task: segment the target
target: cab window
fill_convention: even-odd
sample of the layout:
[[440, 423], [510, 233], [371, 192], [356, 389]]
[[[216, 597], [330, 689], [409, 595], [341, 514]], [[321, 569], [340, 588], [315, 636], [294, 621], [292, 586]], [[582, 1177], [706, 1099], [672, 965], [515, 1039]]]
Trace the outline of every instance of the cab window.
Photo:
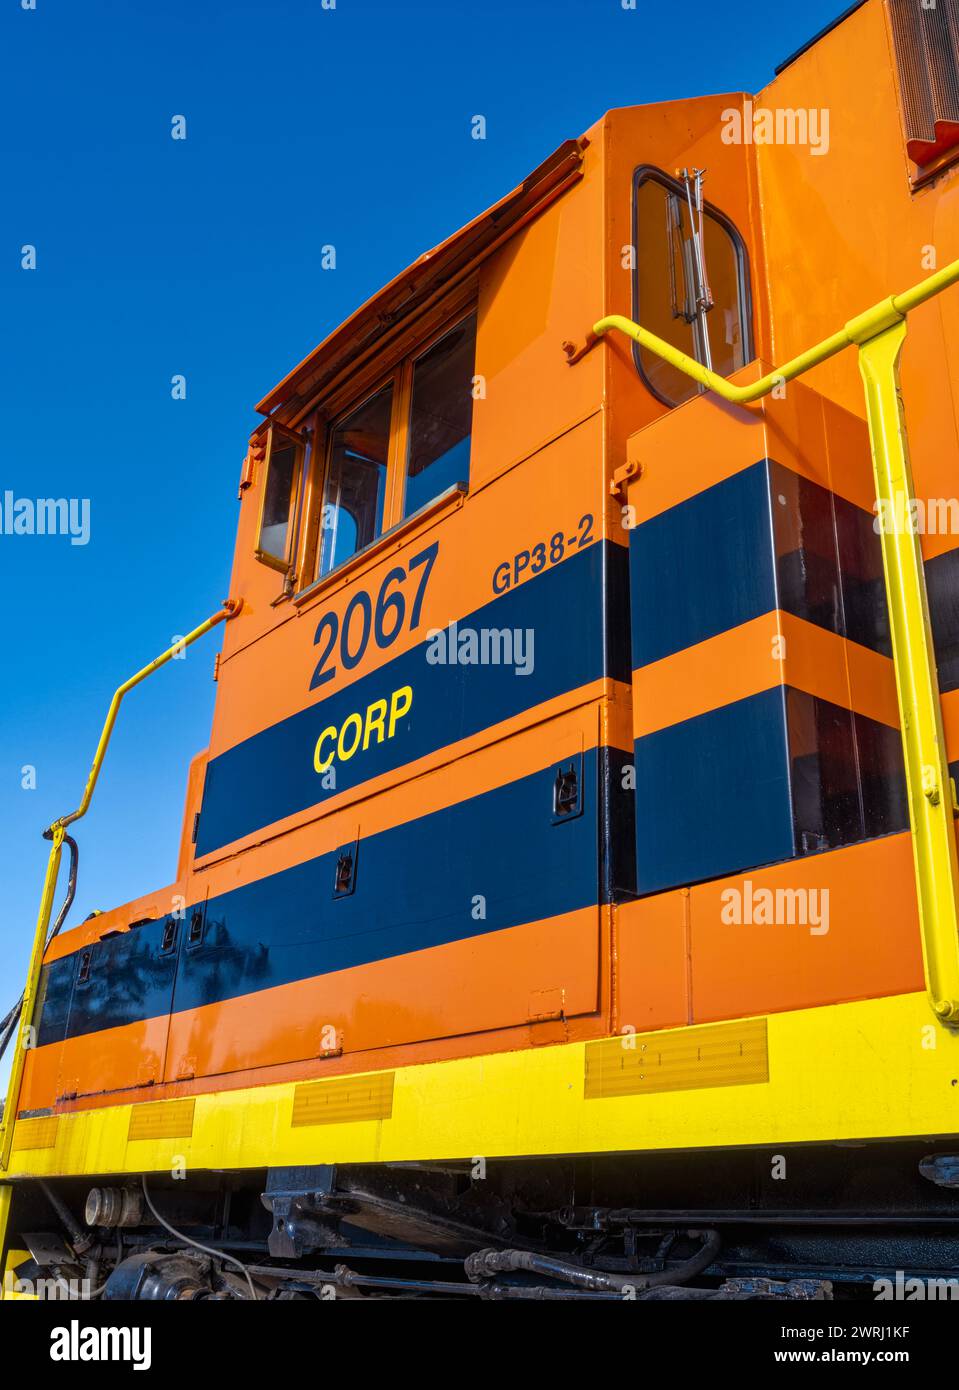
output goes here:
[[[634, 270], [633, 287], [633, 317], [639, 324], [724, 377], [752, 360], [746, 249], [730, 221], [703, 201], [701, 176], [686, 170], [682, 179], [673, 179], [657, 170], [639, 169], [634, 176], [633, 219]], [[669, 405], [681, 404], [703, 388], [638, 343], [634, 348], [634, 360], [641, 377], [657, 397]]]
[[320, 576], [326, 574], [372, 542], [383, 531], [387, 473], [395, 385], [390, 382], [342, 420], [330, 432], [327, 468], [323, 494], [321, 522]]
[[271, 425], [266, 446], [266, 472], [256, 554], [259, 559], [276, 568], [287, 569], [291, 561], [293, 521], [301, 477], [305, 442], [303, 436], [276, 425]]
[[413, 362], [403, 513], [406, 518], [457, 484], [465, 490], [469, 478], [476, 326], [475, 314], [463, 320]]
[[311, 428], [301, 435], [290, 429], [272, 451], [264, 492], [257, 558], [287, 571], [285, 593], [292, 594], [301, 574], [301, 593], [377, 541], [384, 534], [453, 493], [468, 491], [473, 415], [477, 321], [473, 300], [463, 295], [458, 312], [432, 318], [431, 331], [416, 336], [412, 326], [392, 360], [385, 360], [352, 400], [339, 394], [329, 412], [321, 401], [310, 412]]

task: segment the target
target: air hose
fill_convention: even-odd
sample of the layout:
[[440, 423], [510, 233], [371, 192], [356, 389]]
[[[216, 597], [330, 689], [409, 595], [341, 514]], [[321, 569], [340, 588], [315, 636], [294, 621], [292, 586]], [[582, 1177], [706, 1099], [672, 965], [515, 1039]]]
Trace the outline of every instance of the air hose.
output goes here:
[[482, 1250], [469, 1255], [465, 1262], [465, 1270], [470, 1280], [476, 1282], [493, 1274], [523, 1271], [542, 1275], [594, 1291], [623, 1291], [630, 1288], [640, 1291], [662, 1285], [680, 1285], [703, 1271], [712, 1263], [720, 1248], [721, 1240], [717, 1230], [686, 1231], [688, 1238], [703, 1240], [701, 1248], [681, 1265], [648, 1274], [619, 1274], [586, 1267], [550, 1256], [522, 1250]]
[[[63, 839], [70, 852], [70, 864], [66, 897], [47, 938], [45, 949], [59, 932], [65, 921], [74, 900], [76, 890], [79, 855], [77, 843], [70, 835], [64, 834]], [[22, 1012], [24, 997], [22, 993], [19, 1000], [0, 1023], [0, 1057], [1, 1059], [16, 1029]], [[46, 839], [51, 837], [45, 834]]]

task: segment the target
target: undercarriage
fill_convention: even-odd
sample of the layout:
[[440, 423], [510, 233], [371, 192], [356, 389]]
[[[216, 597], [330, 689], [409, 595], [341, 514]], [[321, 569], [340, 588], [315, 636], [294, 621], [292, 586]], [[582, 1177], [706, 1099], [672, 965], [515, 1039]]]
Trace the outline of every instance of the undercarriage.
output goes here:
[[688, 1153], [281, 1168], [254, 1171], [19, 1180], [14, 1184], [9, 1249], [23, 1252], [7, 1265], [9, 1293], [63, 1299], [150, 1300], [445, 1299], [571, 1301], [768, 1301], [959, 1297], [959, 1159], [947, 1146], [902, 1142]]

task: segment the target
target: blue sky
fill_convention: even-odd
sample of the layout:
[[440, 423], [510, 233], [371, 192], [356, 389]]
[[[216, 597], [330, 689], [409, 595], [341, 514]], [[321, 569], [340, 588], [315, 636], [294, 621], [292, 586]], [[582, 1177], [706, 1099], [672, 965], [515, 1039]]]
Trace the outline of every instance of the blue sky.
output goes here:
[[[843, 9], [843, 0], [807, 0], [789, 6], [638, 0], [635, 12], [616, 0], [391, 0], [239, 0], [35, 0], [35, 11], [2, 0], [0, 268], [4, 409], [0, 496], [89, 498], [90, 543], [74, 547], [66, 537], [0, 536], [0, 587], [5, 651], [0, 729], [0, 1015], [22, 987], [46, 855], [41, 829], [79, 801], [106, 707], [115, 685], [218, 606], [227, 592], [236, 517], [236, 485], [256, 400], [381, 284], [513, 186], [565, 138], [578, 135], [610, 107], [764, 86], [777, 64]], [[213, 699], [213, 638], [134, 693], [125, 704], [92, 811], [79, 827], [80, 881], [71, 923], [169, 882], [174, 874], [188, 759], [207, 742]], [[331, 242], [337, 249], [336, 271], [320, 270], [320, 248]], [[470, 118], [481, 112], [488, 122], [485, 142], [470, 139]], [[36, 270], [21, 269], [21, 246], [37, 247]], [[171, 118], [186, 117], [187, 140], [171, 140]], [[186, 377], [186, 399], [171, 399], [173, 375]], [[21, 786], [26, 766], [36, 768], [36, 789]]]

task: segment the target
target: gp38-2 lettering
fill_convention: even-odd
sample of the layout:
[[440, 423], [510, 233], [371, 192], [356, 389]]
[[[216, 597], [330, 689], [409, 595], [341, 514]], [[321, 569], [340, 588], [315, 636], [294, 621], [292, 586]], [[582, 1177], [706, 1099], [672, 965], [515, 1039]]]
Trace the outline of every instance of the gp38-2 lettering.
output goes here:
[[520, 583], [525, 578], [537, 575], [550, 566], [558, 564], [571, 552], [583, 548], [593, 540], [594, 517], [590, 514], [584, 514], [580, 519], [571, 535], [567, 536], [564, 531], [557, 531], [548, 540], [538, 542], [527, 549], [519, 551], [510, 559], [500, 562], [493, 571], [492, 588], [494, 593], [501, 594]]

